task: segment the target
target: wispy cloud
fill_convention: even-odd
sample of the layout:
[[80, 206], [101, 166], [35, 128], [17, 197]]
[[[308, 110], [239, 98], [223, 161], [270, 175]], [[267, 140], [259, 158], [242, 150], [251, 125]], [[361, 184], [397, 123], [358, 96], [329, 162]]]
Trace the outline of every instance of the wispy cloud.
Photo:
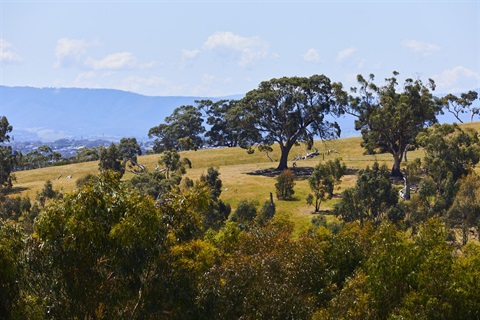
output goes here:
[[358, 51], [359, 50], [355, 47], [349, 47], [337, 53], [336, 61], [339, 62], [341, 62], [346, 59], [353, 55], [354, 53]]
[[409, 39], [402, 41], [402, 45], [416, 53], [418, 53], [424, 56], [428, 56], [439, 50], [440, 48], [438, 45], [430, 43], [414, 40], [407, 40]]
[[17, 53], [13, 51], [13, 45], [5, 40], [4, 39], [0, 39], [0, 62], [5, 63], [13, 63], [20, 62], [23, 60], [22, 59]]
[[181, 60], [180, 67], [182, 69], [191, 64], [194, 59], [200, 55], [201, 51], [202, 50], [197, 49], [191, 50], [183, 49], [185, 50], [182, 50]]
[[54, 66], [55, 68], [68, 67], [73, 65], [82, 64], [85, 57], [86, 52], [89, 47], [96, 44], [96, 42], [89, 42], [85, 40], [81, 39], [76, 39], [62, 38], [57, 41], [57, 45], [55, 49], [55, 61]]
[[451, 69], [445, 70], [440, 74], [432, 76], [433, 80], [434, 79], [438, 89], [447, 92], [458, 92], [473, 89], [478, 87], [480, 83], [480, 74], [477, 72], [469, 69], [462, 66], [457, 66]]
[[269, 47], [267, 42], [259, 37], [256, 36], [252, 37], [246, 37], [235, 34], [231, 32], [217, 32], [208, 37], [202, 49], [215, 51], [221, 55], [233, 55], [236, 57], [238, 64], [242, 67], [248, 66], [259, 60], [266, 58], [269, 54]]
[[200, 50], [199, 49], [189, 50], [184, 49], [183, 51], [182, 49], [182, 58], [187, 59], [192, 59], [198, 56], [200, 52]]
[[98, 70], [115, 70], [136, 68], [144, 69], [148, 69], [155, 66], [157, 62], [153, 61], [146, 63], [140, 63], [133, 53], [129, 52], [119, 52], [110, 54], [101, 59], [92, 58], [88, 53], [88, 49], [91, 47], [99, 44], [98, 40], [90, 41], [82, 39], [61, 38], [57, 41], [57, 45], [55, 49], [55, 59], [54, 68], [74, 67], [79, 67], [83, 69]]
[[319, 53], [316, 49], [312, 48], [311, 48], [303, 55], [304, 61], [310, 62], [314, 62], [317, 63], [321, 61], [321, 57]]
[[115, 53], [111, 54], [100, 60], [88, 59], [86, 62], [86, 64], [95, 70], [110, 70], [127, 69], [132, 68], [138, 65], [137, 59], [132, 53], [128, 52], [121, 52], [119, 53]]

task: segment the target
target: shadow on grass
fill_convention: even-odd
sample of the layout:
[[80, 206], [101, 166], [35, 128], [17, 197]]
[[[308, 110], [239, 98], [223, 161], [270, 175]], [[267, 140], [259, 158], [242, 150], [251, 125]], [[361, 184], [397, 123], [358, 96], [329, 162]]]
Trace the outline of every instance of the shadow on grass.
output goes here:
[[360, 169], [354, 168], [347, 168], [345, 174], [346, 175], [354, 175], [358, 174], [359, 170]]
[[[283, 171], [277, 170], [275, 169], [277, 168], [267, 168], [269, 169], [265, 169], [248, 172], [245, 174], [252, 175], [271, 177], [275, 177], [279, 175]], [[295, 174], [297, 178], [302, 179], [308, 178], [312, 173], [314, 169], [313, 167], [296, 167], [294, 168], [290, 168]]]
[[313, 209], [311, 213], [311, 214], [315, 216], [325, 215], [329, 215], [333, 214], [333, 211], [329, 209], [323, 210], [321, 209], [317, 212], [316, 213]]
[[29, 190], [29, 188], [23, 187], [22, 187], [16, 186], [18, 187], [13, 187], [8, 191], [7, 195], [16, 195], [27, 190]]

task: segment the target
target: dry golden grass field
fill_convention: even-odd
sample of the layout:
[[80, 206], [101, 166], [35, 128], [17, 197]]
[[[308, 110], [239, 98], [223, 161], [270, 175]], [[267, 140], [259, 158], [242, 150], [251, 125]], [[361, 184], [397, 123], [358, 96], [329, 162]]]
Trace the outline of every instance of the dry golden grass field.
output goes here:
[[[222, 201], [231, 204], [233, 211], [241, 199], [256, 200], [260, 205], [269, 199], [270, 191], [275, 195], [275, 178], [262, 175], [253, 175], [252, 172], [276, 167], [277, 163], [269, 161], [265, 153], [256, 152], [250, 155], [242, 148], [220, 148], [214, 149], [182, 152], [180, 156], [189, 158], [193, 167], [187, 170], [187, 176], [195, 181], [212, 166], [218, 168], [223, 185], [223, 191], [221, 195]], [[330, 155], [320, 156], [312, 159], [296, 161], [297, 168], [308, 167], [312, 168], [319, 162], [340, 157], [347, 166], [349, 174], [343, 177], [342, 182], [334, 198], [321, 204], [321, 210], [327, 210], [332, 208], [342, 190], [355, 184], [356, 177], [355, 172], [377, 161], [390, 167], [393, 163], [391, 154], [369, 155], [364, 155], [360, 145], [361, 141], [360, 137], [342, 139], [326, 142], [315, 142], [315, 146], [321, 154], [329, 150], [335, 150]], [[42, 188], [47, 180], [51, 180], [54, 188], [63, 192], [70, 192], [74, 190], [76, 180], [88, 174], [98, 174], [98, 161], [17, 172], [15, 174], [14, 195], [29, 196], [32, 200]], [[286, 214], [295, 224], [297, 231], [301, 231], [313, 217], [313, 207], [307, 205], [305, 199], [310, 192], [307, 180], [301, 178], [296, 181], [294, 201], [276, 201], [277, 214]], [[139, 157], [139, 162], [146, 166], [149, 170], [154, 170], [161, 155], [147, 155]], [[289, 155], [289, 159], [306, 154], [307, 150], [302, 145], [293, 148]], [[423, 150], [417, 150], [408, 153], [409, 159], [423, 156]], [[270, 155], [272, 159], [278, 159], [280, 155], [278, 146], [274, 146], [274, 150]], [[480, 122], [465, 124], [464, 127], [472, 127], [478, 130]], [[123, 180], [130, 179], [132, 174], [128, 173], [124, 175]], [[292, 167], [292, 160], [288, 165]]]

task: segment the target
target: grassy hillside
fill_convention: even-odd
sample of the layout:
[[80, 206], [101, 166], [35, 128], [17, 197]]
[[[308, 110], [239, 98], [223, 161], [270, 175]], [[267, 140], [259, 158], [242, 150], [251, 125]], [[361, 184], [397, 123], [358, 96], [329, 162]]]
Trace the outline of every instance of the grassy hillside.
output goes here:
[[[264, 153], [256, 152], [250, 156], [245, 150], [240, 148], [221, 148], [216, 149], [182, 152], [181, 155], [191, 160], [193, 168], [188, 170], [187, 176], [196, 181], [211, 166], [219, 168], [224, 189], [221, 196], [223, 200], [235, 208], [240, 200], [245, 199], [258, 201], [260, 205], [269, 199], [270, 192], [275, 193], [275, 178], [261, 175], [251, 174], [257, 171], [276, 167], [277, 163], [270, 161]], [[29, 197], [33, 199], [42, 188], [46, 180], [51, 180], [54, 188], [66, 192], [74, 190], [76, 180], [90, 173], [94, 174], [98, 173], [98, 161], [83, 163], [18, 172], [16, 173], [15, 194]], [[353, 185], [356, 178], [355, 174], [356, 170], [365, 168], [376, 160], [380, 163], [384, 163], [388, 166], [392, 166], [392, 155], [384, 154], [372, 156], [363, 154], [364, 150], [360, 147], [361, 137], [334, 140], [326, 143], [316, 142], [315, 147], [322, 153], [333, 150], [329, 155], [320, 156], [313, 159], [296, 161], [298, 167], [313, 167], [321, 161], [341, 157], [349, 170], [336, 194], [341, 194], [342, 190]], [[313, 207], [306, 205], [305, 199], [309, 191], [308, 182], [304, 179], [299, 179], [296, 183], [294, 201], [276, 201], [277, 209], [277, 214], [289, 214], [291, 220], [295, 222], [299, 231], [312, 217]], [[160, 155], [147, 155], [139, 157], [139, 162], [145, 165], [149, 170], [153, 170], [157, 164]], [[290, 159], [307, 153], [303, 145], [293, 148], [290, 154]], [[320, 205], [322, 210], [331, 209], [334, 203], [338, 201], [338, 196]], [[408, 153], [409, 159], [423, 156], [423, 151], [419, 150]], [[274, 150], [270, 155], [273, 159], [277, 159], [281, 156], [278, 147], [274, 145]], [[480, 121], [472, 124], [465, 124], [466, 127], [480, 128]], [[127, 173], [123, 179], [130, 179], [132, 174]], [[291, 167], [292, 162], [288, 162]]]

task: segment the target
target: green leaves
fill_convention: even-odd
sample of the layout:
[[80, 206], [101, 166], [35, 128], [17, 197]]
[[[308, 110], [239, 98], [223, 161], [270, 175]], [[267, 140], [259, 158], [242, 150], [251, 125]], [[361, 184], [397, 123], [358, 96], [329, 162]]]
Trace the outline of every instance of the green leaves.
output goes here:
[[164, 119], [167, 122], [151, 128], [148, 133], [149, 138], [156, 137], [153, 150], [157, 153], [160, 153], [166, 150], [178, 149], [179, 151], [199, 148], [204, 144], [200, 135], [204, 133], [206, 129], [202, 126], [203, 121], [201, 112], [193, 106], [189, 105], [176, 108], [172, 114]]
[[258, 133], [249, 135], [240, 146], [247, 148], [257, 143], [268, 146], [274, 143], [279, 143], [282, 154], [279, 165], [277, 170], [283, 170], [287, 168], [288, 154], [292, 146], [299, 142], [311, 142], [315, 136], [325, 140], [339, 137], [340, 131], [337, 124], [326, 121], [325, 117], [330, 114], [338, 115], [342, 112], [340, 107], [345, 101], [345, 95], [339, 83], [331, 83], [330, 79], [323, 75], [314, 75], [309, 78], [296, 77], [273, 79], [260, 83], [258, 88], [247, 93], [245, 98], [241, 100], [237, 107], [249, 116], [244, 116], [240, 122], [242, 128], [246, 128], [250, 133], [253, 129]]
[[[330, 160], [325, 163], [321, 163], [317, 165], [308, 180], [310, 188], [314, 192], [315, 200], [315, 212], [318, 212], [322, 201], [329, 199], [333, 196], [334, 189], [334, 185], [341, 182], [341, 177], [345, 174], [346, 168], [345, 164], [340, 164], [340, 159], [336, 158], [334, 161]], [[313, 196], [309, 197], [306, 202], [310, 201], [313, 205]]]
[[355, 121], [355, 129], [360, 130], [363, 138], [362, 146], [369, 154], [385, 152], [391, 153], [395, 159], [391, 174], [401, 177], [400, 166], [403, 156], [409, 145], [415, 144], [415, 137], [425, 128], [436, 122], [436, 114], [440, 111], [440, 107], [430, 92], [430, 88], [434, 87], [433, 81], [426, 85], [420, 80], [406, 79], [402, 90], [397, 92], [397, 81], [395, 77], [398, 73], [394, 72], [393, 77], [386, 79], [386, 84], [382, 87], [377, 87], [373, 82], [374, 78], [371, 74], [369, 80], [364, 79], [360, 74], [358, 78], [360, 89], [355, 88], [351, 91], [356, 95], [349, 96], [350, 104], [344, 111], [359, 118]]
[[376, 161], [370, 170], [369, 166], [364, 170], [360, 171], [355, 187], [345, 190], [341, 201], [335, 207], [335, 214], [341, 215], [344, 220], [349, 222], [359, 220], [362, 225], [367, 219], [377, 226], [382, 220], [386, 220], [389, 216], [389, 211], [395, 208], [398, 201], [398, 196], [390, 181], [390, 175], [385, 165], [380, 166]]

